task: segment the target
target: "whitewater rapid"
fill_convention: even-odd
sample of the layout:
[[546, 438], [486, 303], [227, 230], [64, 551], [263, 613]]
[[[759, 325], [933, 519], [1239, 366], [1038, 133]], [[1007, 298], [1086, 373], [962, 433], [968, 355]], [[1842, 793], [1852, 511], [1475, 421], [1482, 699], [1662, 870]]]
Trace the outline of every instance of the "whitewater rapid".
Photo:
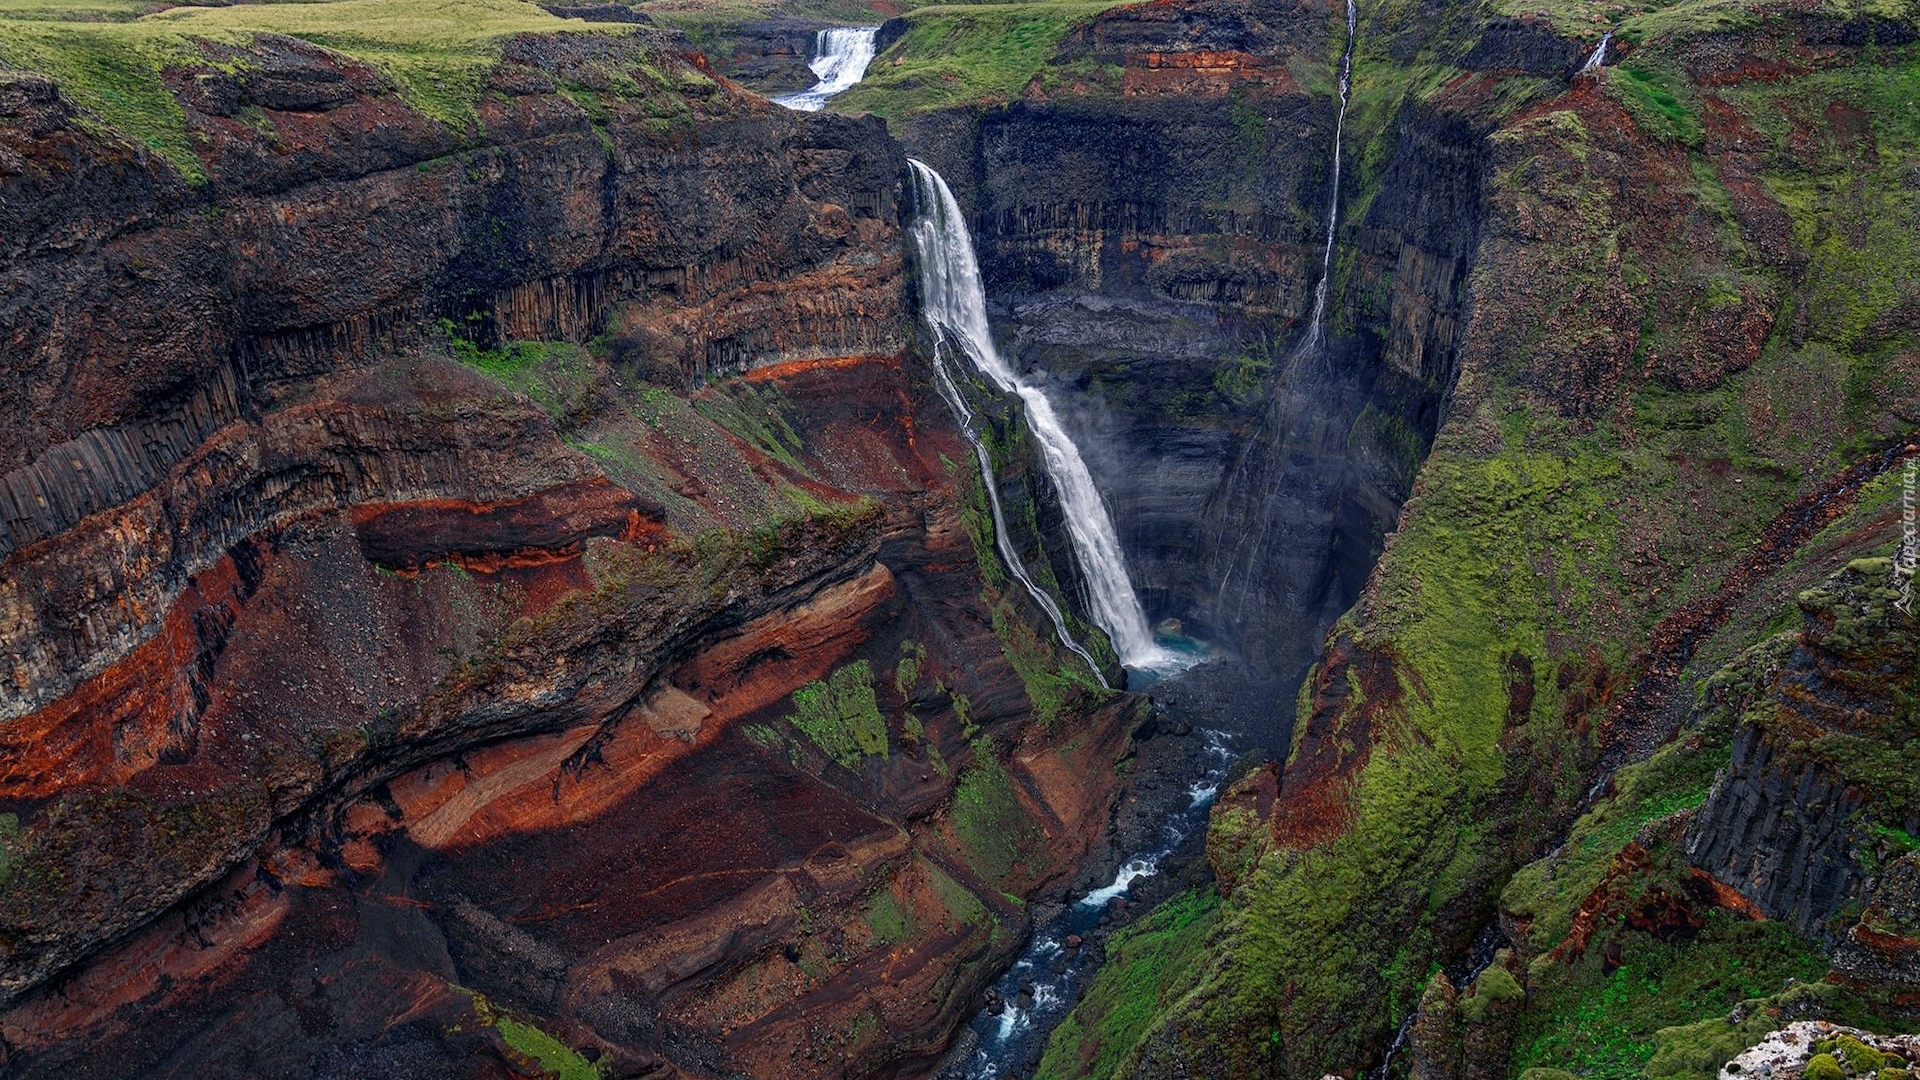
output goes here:
[[816, 57], [808, 64], [818, 81], [804, 91], [773, 97], [773, 102], [800, 111], [817, 111], [823, 108], [829, 99], [858, 83], [863, 77], [875, 54], [878, 26], [821, 29], [816, 36]]

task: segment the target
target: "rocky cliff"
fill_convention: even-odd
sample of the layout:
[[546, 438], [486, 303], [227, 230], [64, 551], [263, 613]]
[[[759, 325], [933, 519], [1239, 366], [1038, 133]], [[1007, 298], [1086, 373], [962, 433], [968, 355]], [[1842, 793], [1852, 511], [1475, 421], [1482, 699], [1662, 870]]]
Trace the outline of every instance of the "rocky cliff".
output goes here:
[[[135, 114], [58, 56], [0, 74], [1, 339], [14, 395], [5, 407], [0, 794], [0, 1042], [8, 1075], [575, 1075], [875, 1075], [911, 1072], [933, 1059], [1024, 927], [1023, 898], [1069, 883], [1103, 847], [1138, 707], [1060, 656], [995, 561], [977, 477], [913, 344], [901, 235], [903, 157], [877, 122], [795, 116], [733, 87], [647, 32], [513, 22], [482, 50], [459, 100], [367, 40], [329, 49], [301, 36], [308, 8], [222, 9], [119, 58], [166, 57], [138, 89], [172, 109]], [[114, 36], [115, 23], [34, 33]]]
[[[1308, 244], [1330, 136], [1329, 81], [1340, 25], [1303, 12], [1285, 47], [1260, 44], [1256, 23], [1285, 17], [1273, 6], [1140, 5], [1086, 21], [1009, 102], [907, 117], [908, 142], [951, 159], [991, 246], [1007, 333], [1082, 406], [1081, 429], [1105, 460], [1158, 614], [1181, 614], [1251, 656], [1313, 655], [1286, 764], [1257, 769], [1220, 802], [1209, 841], [1223, 906], [1108, 971], [1051, 1047], [1043, 1075], [1315, 1075], [1376, 1067], [1424, 990], [1436, 962], [1461, 979], [1506, 880], [1561, 839], [1596, 781], [1661, 745], [1683, 722], [1690, 690], [1758, 636], [1782, 600], [1850, 559], [1887, 553], [1886, 499], [1915, 421], [1911, 247], [1906, 187], [1915, 131], [1884, 106], [1911, 78], [1914, 19], [1762, 6], [1729, 23], [1682, 3], [1627, 21], [1596, 72], [1577, 71], [1602, 29], [1571, 10], [1454, 6], [1431, 28], [1408, 5], [1362, 3], [1329, 346], [1305, 366], [1294, 351], [1314, 276]], [[1458, 988], [1476, 1015], [1514, 1015], [1527, 992], [1526, 951], [1515, 947], [1483, 982]], [[1196, 156], [1159, 110], [1243, 144], [1261, 169], [1244, 177]], [[1163, 392], [1223, 393], [1244, 378], [1254, 388], [1249, 408], [1187, 406], [1207, 420], [1177, 431]], [[1766, 972], [1817, 977], [1836, 959], [1819, 941], [1788, 937]], [[1829, 913], [1860, 884], [1760, 874]], [[1741, 859], [1797, 865], [1797, 841], [1783, 834], [1728, 840]], [[1230, 545], [1266, 547], [1259, 582], [1194, 527], [1217, 512]], [[1265, 370], [1217, 344], [1237, 327], [1264, 326], [1275, 344]], [[1674, 1003], [1660, 1027], [1726, 1013], [1739, 994]], [[1726, 788], [1787, 789], [1755, 761], [1733, 767]], [[1500, 1076], [1515, 1045], [1512, 1026], [1474, 1051]], [[1565, 998], [1526, 1022], [1566, 1031], [1585, 999]], [[1650, 1029], [1617, 1060], [1637, 1071], [1655, 1054]], [[1546, 1043], [1526, 1043], [1524, 1064], [1552, 1063]], [[1704, 968], [1739, 962], [1710, 950], [1695, 955]], [[1878, 526], [1847, 516], [1876, 506]]]
[[[1332, 164], [1332, 103], [1309, 64], [1336, 45], [1321, 10], [1296, 5], [1223, 3], [1129, 5], [1089, 19], [1062, 38], [1050, 63], [1010, 104], [946, 109], [902, 117], [903, 139], [947, 176], [970, 211], [1001, 333], [1023, 365], [1046, 375], [1114, 509], [1149, 614], [1244, 660], [1254, 681], [1269, 684], [1263, 738], [1285, 746], [1293, 693], [1329, 625], [1356, 597], [1436, 425], [1452, 376], [1464, 284], [1478, 224], [1482, 165], [1476, 151], [1486, 120], [1419, 103], [1375, 116], [1379, 146], [1346, 171], [1339, 303], [1329, 349], [1301, 349], [1320, 269]], [[878, 101], [885, 82], [854, 92], [862, 103]]]

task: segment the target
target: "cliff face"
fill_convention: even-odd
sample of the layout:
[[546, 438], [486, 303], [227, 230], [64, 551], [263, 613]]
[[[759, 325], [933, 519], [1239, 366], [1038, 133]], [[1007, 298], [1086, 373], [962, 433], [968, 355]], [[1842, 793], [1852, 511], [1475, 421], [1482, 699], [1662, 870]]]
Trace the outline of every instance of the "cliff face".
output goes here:
[[912, 349], [900, 230], [901, 154], [876, 122], [798, 117], [741, 93], [644, 37], [527, 35], [504, 41], [463, 131], [422, 115], [385, 72], [294, 39], [259, 34], [163, 72], [197, 158], [185, 163], [115, 137], [48, 79], [10, 72], [0, 92], [6, 407], [0, 755], [0, 1031], [8, 1075], [521, 1074], [599, 1058], [608, 1074], [870, 1075], [912, 1070], [935, 1055], [1018, 936], [1021, 897], [1066, 883], [1101, 848], [1136, 708], [1057, 656], [995, 564], [965, 452]]
[[1221, 3], [1132, 5], [1092, 18], [1061, 41], [1050, 67], [1012, 104], [907, 117], [904, 138], [947, 176], [970, 213], [1000, 332], [1023, 365], [1047, 375], [1114, 510], [1148, 612], [1245, 658], [1258, 679], [1276, 686], [1267, 731], [1277, 746], [1285, 743], [1292, 694], [1332, 620], [1355, 599], [1436, 425], [1452, 375], [1463, 288], [1480, 214], [1482, 121], [1439, 105], [1374, 117], [1378, 146], [1348, 146], [1331, 348], [1302, 349], [1321, 265], [1332, 162], [1332, 106], [1323, 86], [1299, 81], [1335, 43], [1322, 11], [1288, 4]]
[[[1602, 997], [1621, 959], [1599, 946], [1576, 975], [1536, 981], [1510, 925], [1497, 973], [1462, 988], [1428, 983], [1433, 963], [1458, 964], [1495, 915], [1494, 899], [1517, 869], [1555, 847], [1596, 781], [1668, 740], [1686, 715], [1688, 691], [1760, 636], [1782, 601], [1849, 560], [1891, 549], [1888, 499], [1913, 426], [1914, 330], [1909, 234], [1875, 222], [1911, 219], [1904, 175], [1886, 164], [1913, 152], [1911, 124], [1875, 121], [1884, 92], [1911, 76], [1913, 21], [1771, 7], [1732, 27], [1681, 4], [1626, 27], [1599, 73], [1574, 73], [1591, 46], [1576, 16], [1452, 6], [1431, 30], [1408, 5], [1361, 3], [1345, 225], [1338, 236], [1330, 372], [1291, 371], [1279, 381], [1241, 468], [1257, 478], [1226, 500], [1248, 546], [1272, 542], [1277, 567], [1311, 545], [1282, 515], [1263, 541], [1260, 509], [1344, 499], [1394, 515], [1393, 485], [1352, 479], [1388, 456], [1353, 438], [1317, 467], [1314, 421], [1353, 406], [1325, 404], [1372, 342], [1375, 377], [1420, 458], [1422, 408], [1444, 408], [1433, 444], [1356, 603], [1334, 626], [1303, 689], [1289, 756], [1223, 793], [1208, 842], [1224, 903], [1204, 947], [1178, 936], [1165, 952], [1188, 957], [1177, 979], [1159, 980], [1143, 961], [1104, 972], [1092, 997], [1128, 1008], [1078, 1013], [1052, 1045], [1042, 1075], [1319, 1075], [1378, 1066], [1399, 1022], [1425, 993], [1445, 1015], [1420, 1022], [1451, 1033], [1420, 1060], [1473, 1060], [1474, 1076], [1586, 1061], [1581, 1009], [1644, 1024], [1639, 1008], [1670, 1010], [1631, 1044], [1593, 1048], [1628, 1071], [1650, 1067], [1654, 1029], [1704, 1019], [1845, 962], [1793, 931], [1729, 931], [1687, 958], [1687, 978], [1718, 978], [1731, 999]], [[1779, 892], [1781, 917], [1866, 899], [1863, 873], [1767, 874], [1840, 842], [1790, 822], [1784, 808], [1812, 791], [1742, 757], [1713, 813], [1747, 821], [1736, 801], [1748, 784], [1782, 797], [1779, 831], [1724, 839], [1736, 872]], [[1660, 898], [1626, 889], [1591, 917], [1642, 926], [1663, 949], [1719, 918], [1678, 912], [1739, 911], [1738, 884], [1681, 870]], [[1684, 844], [1670, 830], [1623, 854], [1642, 818], [1606, 850], [1641, 889], [1644, 856], [1671, 870]], [[1315, 607], [1230, 586], [1220, 602], [1269, 607], [1268, 623]], [[1695, 805], [1731, 752], [1732, 730], [1688, 780]], [[1360, 532], [1321, 512], [1325, 550], [1337, 552]], [[1066, 72], [1034, 82], [1056, 110]], [[1828, 773], [1843, 815], [1860, 794]], [[1297, 385], [1319, 403], [1277, 412]], [[1136, 279], [1113, 274], [1101, 286], [1126, 296]], [[1023, 254], [1002, 273], [1015, 276], [1043, 261]], [[1398, 250], [1392, 277], [1367, 266]], [[1331, 578], [1341, 561], [1306, 559]], [[1879, 730], [1860, 745], [1899, 744]]]

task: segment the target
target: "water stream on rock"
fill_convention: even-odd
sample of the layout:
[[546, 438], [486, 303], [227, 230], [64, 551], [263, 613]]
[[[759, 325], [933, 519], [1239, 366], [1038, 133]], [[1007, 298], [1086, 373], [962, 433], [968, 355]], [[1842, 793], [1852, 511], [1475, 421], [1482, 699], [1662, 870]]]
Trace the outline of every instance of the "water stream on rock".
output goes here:
[[1343, 144], [1344, 119], [1350, 101], [1352, 64], [1357, 25], [1356, 0], [1346, 0], [1346, 42], [1342, 58], [1339, 82], [1339, 107], [1337, 113], [1331, 172], [1329, 205], [1323, 252], [1322, 274], [1316, 287], [1308, 337], [1302, 349], [1316, 347], [1321, 343], [1331, 278], [1331, 262], [1339, 213]]
[[962, 432], [975, 452], [989, 501], [997, 548], [1010, 571], [1050, 619], [1061, 642], [1086, 661], [1103, 688], [1109, 686], [1097, 661], [1071, 634], [1063, 614], [1051, 596], [1033, 581], [1011, 541], [997, 487], [992, 481], [994, 473], [991, 457], [974, 425], [974, 418], [946, 365], [944, 354], [944, 341], [935, 340], [934, 364], [939, 392], [954, 412]]
[[[1331, 261], [1334, 252], [1339, 215], [1345, 116], [1350, 102], [1352, 67], [1357, 34], [1357, 0], [1345, 0], [1346, 39], [1342, 55], [1338, 85], [1339, 97], [1329, 182], [1329, 201], [1323, 245], [1322, 272], [1315, 288], [1308, 333], [1294, 353], [1296, 357], [1312, 353], [1324, 345], [1324, 328], [1331, 283]], [[1220, 598], [1236, 595], [1235, 614], [1245, 600], [1245, 590], [1238, 594], [1230, 594], [1228, 588], [1251, 531], [1243, 527], [1227, 559], [1218, 591]], [[1257, 560], [1267, 540], [1272, 518], [1270, 509], [1259, 517], [1262, 522], [1251, 558]], [[1234, 468], [1236, 482], [1246, 461], [1244, 455]]]
[[1065, 431], [1051, 402], [1040, 389], [1023, 381], [999, 354], [991, 335], [977, 260], [962, 211], [943, 179], [923, 162], [912, 161], [919, 206], [913, 229], [920, 256], [923, 313], [936, 334], [956, 344], [998, 389], [1021, 399], [1028, 427], [1041, 447], [1041, 458], [1060, 500], [1094, 620], [1107, 632], [1123, 665], [1158, 673], [1186, 666], [1198, 658], [1164, 647], [1155, 639], [1127, 571], [1112, 518], [1076, 445]]
[[940, 1074], [946, 1080], [992, 1080], [1026, 1074], [1054, 1027], [1077, 1001], [1083, 977], [1089, 973], [1091, 943], [1104, 933], [1101, 920], [1115, 898], [1126, 894], [1135, 881], [1158, 874], [1164, 862], [1193, 833], [1206, 827], [1209, 811], [1234, 756], [1225, 733], [1197, 728], [1192, 735], [1205, 740], [1206, 772], [1186, 789], [1187, 802], [1167, 818], [1158, 850], [1129, 859], [1120, 866], [1113, 881], [1066, 905], [1035, 932], [1024, 953], [994, 985], [989, 1005], [970, 1023], [969, 1049]]
[[1607, 54], [1613, 34], [1613, 30], [1609, 30], [1604, 33], [1602, 38], [1597, 46], [1587, 59], [1580, 70], [1581, 74], [1597, 71], [1602, 65]]
[[818, 81], [806, 90], [772, 98], [775, 103], [800, 111], [817, 111], [823, 109], [828, 99], [859, 83], [876, 52], [875, 42], [878, 26], [821, 29], [816, 38], [816, 56], [808, 65]]

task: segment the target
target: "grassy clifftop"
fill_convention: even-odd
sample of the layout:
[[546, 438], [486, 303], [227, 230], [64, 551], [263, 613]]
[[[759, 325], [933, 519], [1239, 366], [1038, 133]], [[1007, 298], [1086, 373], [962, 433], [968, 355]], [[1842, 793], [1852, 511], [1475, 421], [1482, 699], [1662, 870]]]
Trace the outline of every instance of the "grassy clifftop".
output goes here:
[[[46, 75], [99, 122], [155, 149], [191, 177], [200, 171], [178, 92], [196, 79], [220, 72], [244, 72], [262, 63], [245, 52], [262, 35], [285, 35], [368, 65], [382, 74], [411, 108], [457, 132], [470, 132], [478, 122], [477, 106], [489, 71], [499, 62], [509, 39], [525, 34], [631, 35], [636, 27], [558, 18], [526, 0], [326, 0], [213, 7], [187, 6], [150, 11], [155, 5], [114, 0], [84, 0], [75, 6], [43, 0], [8, 0], [0, 5], [0, 78], [8, 67]], [[651, 81], [668, 88], [680, 78], [663, 63]]]

